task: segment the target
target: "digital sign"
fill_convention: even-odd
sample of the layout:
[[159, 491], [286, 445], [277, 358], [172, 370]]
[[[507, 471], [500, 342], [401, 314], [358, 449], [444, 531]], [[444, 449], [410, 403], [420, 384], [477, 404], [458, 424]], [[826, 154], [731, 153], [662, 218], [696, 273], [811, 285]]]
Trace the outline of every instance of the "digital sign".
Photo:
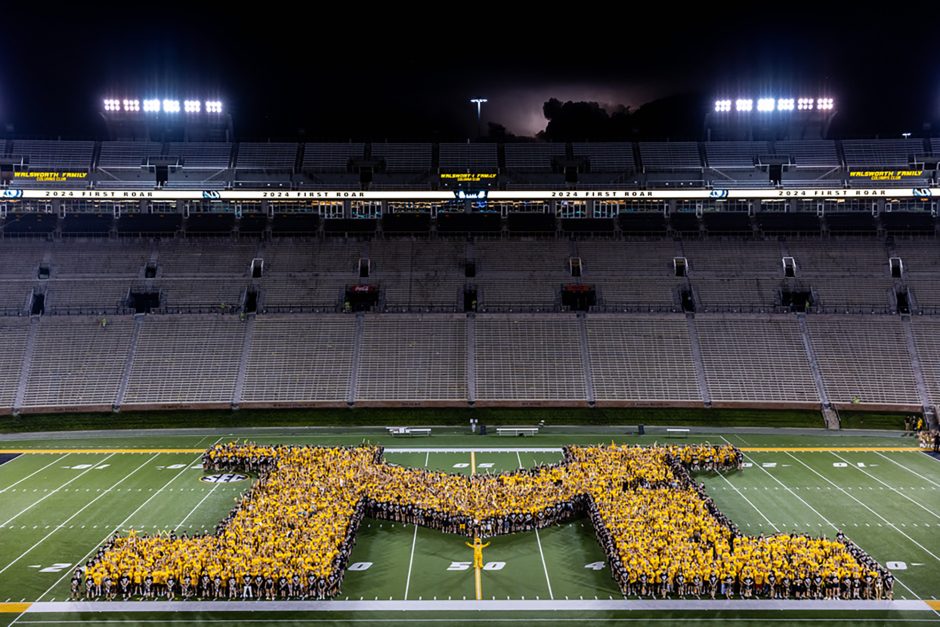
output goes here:
[[83, 171], [16, 171], [13, 175], [14, 180], [23, 180], [35, 182], [53, 182], [57, 183], [61, 182], [80, 181], [87, 180], [88, 173]]
[[924, 174], [924, 170], [859, 170], [859, 171], [849, 171], [849, 177], [874, 181], [897, 181], [909, 178], [921, 178]]
[[471, 172], [465, 172], [463, 173], [440, 173], [440, 180], [445, 183], [455, 183], [459, 184], [470, 183], [491, 183], [496, 181], [497, 173]]

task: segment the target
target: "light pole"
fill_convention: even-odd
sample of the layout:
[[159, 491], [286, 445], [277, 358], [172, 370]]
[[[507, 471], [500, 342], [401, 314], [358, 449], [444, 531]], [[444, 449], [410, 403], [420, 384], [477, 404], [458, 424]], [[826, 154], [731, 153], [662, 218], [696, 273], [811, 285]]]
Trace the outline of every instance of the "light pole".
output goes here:
[[482, 104], [487, 103], [489, 100], [482, 98], [475, 98], [470, 100], [470, 102], [476, 104], [477, 114], [477, 123], [478, 138], [482, 135], [481, 128], [481, 112]]

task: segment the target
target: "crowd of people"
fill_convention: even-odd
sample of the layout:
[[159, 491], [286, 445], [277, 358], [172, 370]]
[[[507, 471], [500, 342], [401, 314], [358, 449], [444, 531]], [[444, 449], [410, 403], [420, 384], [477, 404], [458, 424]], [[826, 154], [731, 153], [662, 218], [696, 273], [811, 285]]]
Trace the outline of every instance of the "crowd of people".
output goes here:
[[141, 536], [135, 533], [113, 537], [71, 581], [74, 598], [181, 598], [246, 599], [329, 598], [338, 592], [360, 520], [367, 516], [430, 527], [476, 539], [544, 527], [585, 512], [590, 518], [621, 590], [629, 596], [760, 596], [786, 598], [880, 598], [891, 595], [892, 576], [841, 534], [834, 541], [794, 534], [746, 537], [719, 510], [688, 471], [733, 469], [741, 466], [742, 454], [732, 446], [705, 445], [654, 447], [612, 445], [565, 448], [563, 462], [492, 475], [456, 475], [383, 463], [379, 447], [268, 446], [230, 443], [217, 445], [205, 452], [203, 463], [206, 470], [254, 472], [259, 478], [212, 534]]
[[935, 429], [929, 430], [924, 429], [918, 432], [918, 436], [919, 446], [924, 449], [930, 450], [935, 453], [940, 453], [940, 430]]

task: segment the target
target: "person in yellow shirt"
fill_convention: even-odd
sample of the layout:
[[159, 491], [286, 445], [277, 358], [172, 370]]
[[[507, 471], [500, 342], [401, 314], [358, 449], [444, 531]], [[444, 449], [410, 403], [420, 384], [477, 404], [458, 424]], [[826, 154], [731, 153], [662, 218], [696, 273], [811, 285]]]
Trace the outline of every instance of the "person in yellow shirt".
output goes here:
[[473, 565], [475, 569], [483, 569], [483, 549], [491, 545], [490, 541], [484, 544], [479, 536], [474, 538], [474, 539], [472, 544], [465, 542], [465, 545], [473, 549]]

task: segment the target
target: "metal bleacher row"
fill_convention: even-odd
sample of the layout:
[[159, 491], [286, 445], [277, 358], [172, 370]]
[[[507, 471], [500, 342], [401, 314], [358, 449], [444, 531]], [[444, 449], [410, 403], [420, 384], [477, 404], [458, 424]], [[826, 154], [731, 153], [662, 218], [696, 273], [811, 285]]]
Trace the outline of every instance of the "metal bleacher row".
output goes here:
[[[608, 405], [817, 407], [822, 403], [848, 408], [910, 410], [940, 401], [940, 251], [935, 239], [834, 238], [657, 240], [653, 241], [532, 239], [463, 241], [402, 239], [285, 239], [265, 241], [4, 238], [0, 244], [0, 412], [126, 408], [318, 405], [462, 404]], [[562, 301], [562, 285], [592, 285], [598, 301], [584, 312], [570, 311]], [[370, 312], [348, 312], [349, 287], [363, 284], [377, 286], [379, 297]], [[142, 312], [132, 303], [134, 292], [159, 297]], [[807, 306], [783, 301], [788, 290], [812, 297]], [[263, 276], [250, 276], [251, 259], [263, 259]], [[901, 276], [891, 276], [889, 257], [903, 260]], [[784, 257], [795, 260], [795, 277], [784, 277]], [[581, 277], [570, 276], [570, 259], [581, 259]], [[676, 276], [675, 259], [686, 259], [687, 276]], [[360, 259], [369, 259], [369, 277], [359, 276]], [[476, 301], [468, 308], [467, 290], [473, 288]]]
[[[555, 143], [338, 143], [306, 142], [173, 143], [102, 141], [0, 140], [0, 162], [20, 172], [85, 171], [88, 177], [69, 181], [72, 186], [112, 189], [152, 189], [157, 187], [156, 168], [166, 167], [166, 180], [158, 184], [167, 189], [295, 188], [300, 189], [416, 189], [437, 187], [437, 171], [500, 172], [498, 185], [506, 189], [703, 187], [865, 187], [873, 184], [870, 178], [849, 176], [852, 170], [911, 170], [899, 184], [910, 187], [926, 185], [936, 178], [935, 164], [940, 154], [938, 139], [900, 139], [775, 141]], [[20, 188], [61, 186], [61, 182], [27, 177], [11, 179], [9, 186]], [[773, 184], [768, 168], [775, 165], [781, 168], [780, 179]], [[360, 171], [368, 169], [369, 175], [361, 178]]]
[[348, 307], [347, 289], [362, 284], [377, 291], [373, 311], [408, 313], [504, 313], [565, 311], [564, 289], [590, 290], [594, 300], [582, 309], [602, 312], [779, 313], [798, 310], [811, 313], [940, 314], [940, 249], [933, 238], [817, 237], [750, 239], [726, 237], [697, 239], [604, 239], [522, 238], [466, 240], [414, 238], [276, 238], [270, 241], [220, 238], [5, 238], [0, 241], [0, 315], [23, 316], [37, 312], [55, 315], [121, 315], [134, 311], [133, 293], [155, 294], [146, 310], [162, 314], [245, 313], [249, 294], [255, 303], [248, 312], [341, 312]]
[[[0, 336], [6, 349], [0, 360], [0, 412], [126, 408], [386, 405], [425, 403], [445, 405], [488, 404], [635, 406], [713, 406], [818, 407], [827, 398], [837, 407], [913, 409], [940, 399], [940, 320], [933, 318], [700, 314], [696, 315], [526, 314], [475, 315], [433, 314], [410, 316], [365, 313], [357, 315], [327, 314], [267, 315], [244, 320], [231, 316], [210, 315], [118, 317], [103, 324], [98, 317], [83, 316], [0, 319]], [[813, 375], [813, 359], [821, 376]]]

